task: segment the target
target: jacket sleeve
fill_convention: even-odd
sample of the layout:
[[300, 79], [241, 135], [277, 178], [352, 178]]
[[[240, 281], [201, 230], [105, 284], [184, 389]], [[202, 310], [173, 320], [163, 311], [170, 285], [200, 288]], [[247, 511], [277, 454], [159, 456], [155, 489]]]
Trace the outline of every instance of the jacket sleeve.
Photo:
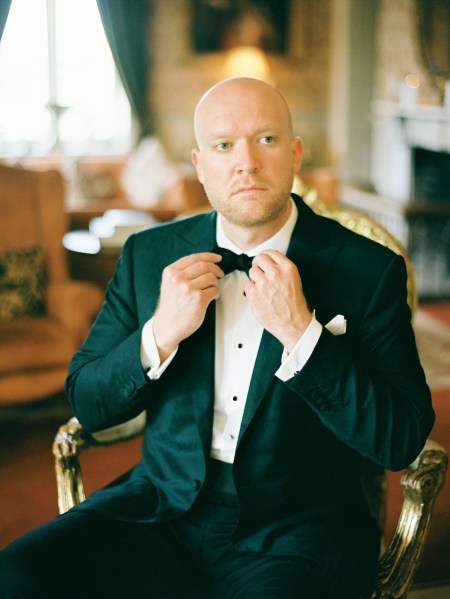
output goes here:
[[140, 361], [140, 344], [142, 327], [139, 322], [134, 282], [133, 236], [126, 243], [115, 274], [108, 288], [105, 301], [102, 309], [81, 349], [74, 355], [66, 382], [66, 394], [75, 414], [85, 429], [91, 432], [109, 427], [132, 418], [145, 409], [146, 387], [149, 383]]
[[325, 425], [343, 442], [359, 453], [389, 469], [396, 470], [402, 469], [415, 459], [420, 452], [433, 425], [434, 419], [430, 394], [418, 356], [406, 298], [406, 268], [402, 258], [394, 255], [387, 265], [351, 335], [351, 340], [347, 339], [347, 335], [334, 336], [325, 328], [309, 360], [300, 372], [285, 384], [309, 404]]

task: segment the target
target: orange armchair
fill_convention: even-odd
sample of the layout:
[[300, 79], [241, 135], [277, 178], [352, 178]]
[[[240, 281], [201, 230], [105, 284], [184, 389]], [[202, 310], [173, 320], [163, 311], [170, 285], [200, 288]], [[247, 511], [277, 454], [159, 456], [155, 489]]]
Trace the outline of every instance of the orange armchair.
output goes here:
[[36, 401], [62, 391], [69, 363], [74, 353], [81, 344], [102, 304], [103, 296], [101, 289], [90, 283], [70, 280], [62, 238], [67, 229], [67, 220], [64, 203], [65, 193], [64, 180], [58, 171], [34, 171], [0, 164], [0, 405]]

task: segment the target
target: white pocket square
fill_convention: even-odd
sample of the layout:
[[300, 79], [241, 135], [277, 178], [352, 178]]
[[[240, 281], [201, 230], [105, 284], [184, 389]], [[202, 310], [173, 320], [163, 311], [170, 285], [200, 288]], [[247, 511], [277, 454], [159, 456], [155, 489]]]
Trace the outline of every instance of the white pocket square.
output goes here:
[[342, 335], [346, 333], [346, 328], [347, 322], [344, 316], [340, 314], [338, 314], [324, 327], [334, 335]]

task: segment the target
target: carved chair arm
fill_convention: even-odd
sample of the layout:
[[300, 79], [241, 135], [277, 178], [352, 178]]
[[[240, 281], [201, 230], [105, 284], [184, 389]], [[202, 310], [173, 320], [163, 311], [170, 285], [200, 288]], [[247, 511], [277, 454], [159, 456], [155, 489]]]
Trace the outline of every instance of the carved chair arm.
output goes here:
[[448, 456], [444, 449], [432, 440], [428, 440], [424, 448], [418, 457], [403, 475], [400, 481], [404, 488], [404, 500], [398, 524], [390, 545], [382, 556], [379, 563], [376, 590], [371, 599], [401, 599], [405, 597], [421, 559], [435, 501], [445, 482], [445, 476], [448, 463]]
[[60, 514], [63, 513], [86, 499], [80, 466], [78, 457], [82, 450], [90, 446], [90, 440], [87, 434], [83, 429], [76, 418], [72, 418], [64, 425], [59, 428], [53, 444], [53, 454], [55, 458], [55, 465], [58, 496], [58, 506]]
[[81, 452], [90, 447], [111, 445], [120, 441], [130, 440], [140, 435], [145, 425], [145, 412], [130, 421], [93, 434], [87, 433], [75, 417], [71, 418], [68, 422], [60, 427], [56, 435], [53, 445], [53, 452], [55, 463], [59, 513], [62, 514], [86, 499], [79, 458]]

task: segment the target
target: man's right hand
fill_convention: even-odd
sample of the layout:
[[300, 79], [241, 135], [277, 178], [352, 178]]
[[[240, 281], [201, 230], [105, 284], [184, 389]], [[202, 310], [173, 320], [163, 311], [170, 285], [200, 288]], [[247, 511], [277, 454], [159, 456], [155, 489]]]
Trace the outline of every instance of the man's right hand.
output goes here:
[[218, 280], [225, 275], [217, 263], [221, 260], [220, 255], [208, 252], [186, 256], [178, 260], [164, 269], [162, 279], [159, 299], [157, 307], [153, 317], [153, 333], [159, 352], [161, 363], [177, 348], [180, 342], [194, 333], [203, 323], [208, 304], [219, 297]]

